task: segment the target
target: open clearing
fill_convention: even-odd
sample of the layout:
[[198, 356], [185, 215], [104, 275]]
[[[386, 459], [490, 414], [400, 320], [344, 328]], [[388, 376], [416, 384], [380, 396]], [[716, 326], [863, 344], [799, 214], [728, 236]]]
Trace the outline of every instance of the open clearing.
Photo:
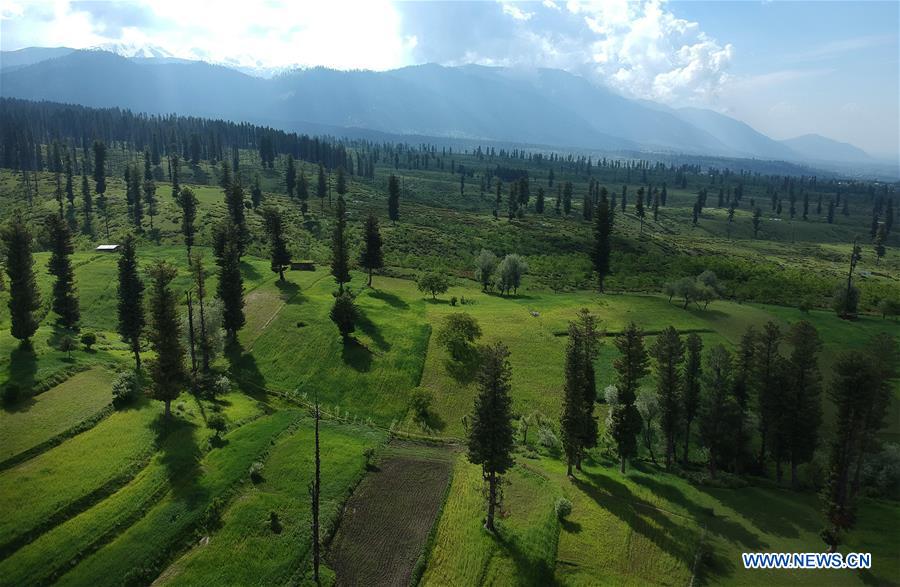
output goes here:
[[395, 442], [388, 446], [375, 466], [367, 474], [346, 504], [337, 532], [327, 554], [328, 562], [337, 574], [337, 585], [408, 585], [416, 568], [416, 563], [423, 555], [427, 540], [440, 510], [452, 468], [453, 453], [447, 448], [402, 442]]

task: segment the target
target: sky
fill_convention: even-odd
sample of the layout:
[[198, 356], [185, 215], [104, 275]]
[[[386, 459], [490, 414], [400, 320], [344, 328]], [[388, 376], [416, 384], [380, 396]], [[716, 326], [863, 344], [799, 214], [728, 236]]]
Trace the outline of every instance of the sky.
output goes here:
[[79, 1], [75, 0], [0, 0], [0, 49], [11, 50], [32, 46], [87, 48], [114, 44], [127, 48], [153, 46], [172, 56], [254, 67], [278, 68], [302, 66], [384, 70], [424, 63], [455, 65], [470, 63], [516, 67], [552, 67], [568, 70], [632, 98], [651, 100], [675, 107], [704, 107], [728, 114], [779, 140], [813, 132], [859, 146], [871, 154], [896, 160], [900, 147], [900, 2], [834, 2], [609, 0], [602, 2], [561, 1], [397, 2], [381, 0], [302, 2], [273, 0], [211, 3], [188, 0]]

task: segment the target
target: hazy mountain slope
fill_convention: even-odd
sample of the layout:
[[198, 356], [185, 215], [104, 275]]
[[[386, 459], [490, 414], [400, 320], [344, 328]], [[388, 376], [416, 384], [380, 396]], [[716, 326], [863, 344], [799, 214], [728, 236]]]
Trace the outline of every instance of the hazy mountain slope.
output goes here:
[[57, 47], [53, 48], [43, 47], [30, 47], [12, 51], [0, 51], [0, 69], [6, 71], [20, 68], [32, 65], [46, 60], [64, 56], [73, 52], [75, 50], [64, 47]]
[[809, 134], [779, 141], [793, 150], [805, 159], [815, 161], [856, 162], [864, 163], [873, 162], [873, 158], [866, 152], [851, 144], [837, 141], [815, 134]]
[[630, 100], [565, 71], [549, 69], [522, 69], [475, 66], [447, 67], [436, 65], [413, 66], [385, 72], [332, 70], [321, 68], [297, 70], [269, 79], [244, 74], [229, 67], [180, 60], [144, 49], [129, 58], [99, 50], [64, 52], [68, 49], [31, 50], [3, 53], [22, 65], [0, 71], [0, 94], [7, 97], [64, 102], [99, 107], [121, 107], [149, 113], [176, 113], [250, 121], [295, 130], [313, 127], [357, 129], [373, 132], [607, 150], [650, 150], [721, 156], [786, 160], [859, 161], [870, 159], [858, 148], [821, 138], [802, 137], [783, 142], [775, 141], [740, 122], [712, 111], [689, 108], [678, 110], [650, 102]]
[[730, 148], [736, 154], [748, 157], [768, 159], [799, 159], [799, 155], [788, 146], [772, 139], [740, 121], [710, 110], [694, 108], [683, 108], [675, 111], [676, 115], [688, 123], [708, 133]]

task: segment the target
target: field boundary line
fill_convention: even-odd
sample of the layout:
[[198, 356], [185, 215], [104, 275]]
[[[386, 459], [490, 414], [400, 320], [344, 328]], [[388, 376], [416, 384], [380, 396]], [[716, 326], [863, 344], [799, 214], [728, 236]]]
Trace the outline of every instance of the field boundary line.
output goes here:
[[0, 462], [0, 473], [17, 465], [36, 457], [50, 449], [55, 447], [83, 432], [85, 432], [93, 428], [113, 413], [114, 409], [112, 401], [92, 416], [91, 416], [77, 423], [68, 429], [32, 447], [14, 455]]

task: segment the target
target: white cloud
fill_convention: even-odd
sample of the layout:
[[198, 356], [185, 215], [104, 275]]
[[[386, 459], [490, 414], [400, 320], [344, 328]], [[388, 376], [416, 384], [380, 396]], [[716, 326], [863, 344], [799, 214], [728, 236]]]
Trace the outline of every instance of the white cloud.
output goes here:
[[[130, 0], [126, 2], [101, 2], [76, 8], [67, 0], [55, 0], [51, 3], [24, 3], [24, 8], [4, 0], [2, 12], [4, 19], [4, 37], [9, 24], [16, 22], [16, 39], [4, 39], [4, 48], [16, 48], [9, 45], [67, 46], [81, 48], [111, 44], [135, 45], [152, 44], [175, 56], [191, 59], [197, 58], [245, 66], [284, 67], [294, 65], [322, 65], [341, 69], [364, 68], [382, 70], [410, 64], [410, 52], [418, 41], [415, 37], [403, 35], [401, 19], [396, 7], [388, 0], [309, 2], [274, 1], [260, 2], [234, 2], [211, 9], [207, 3], [178, 0]], [[146, 19], [131, 26], [107, 26], [103, 20], [118, 9], [143, 12]]]
[[528, 12], [524, 11], [514, 2], [506, 0], [499, 0], [502, 7], [503, 13], [518, 21], [527, 21], [534, 17], [534, 12]]
[[684, 102], [709, 102], [728, 79], [727, 70], [735, 52], [731, 44], [721, 44], [701, 30], [698, 23], [678, 18], [666, 9], [663, 0], [588, 2], [572, 0], [567, 3], [567, 8], [571, 13], [581, 16], [595, 38], [591, 45], [591, 57], [596, 75], [626, 95], [671, 103]]

